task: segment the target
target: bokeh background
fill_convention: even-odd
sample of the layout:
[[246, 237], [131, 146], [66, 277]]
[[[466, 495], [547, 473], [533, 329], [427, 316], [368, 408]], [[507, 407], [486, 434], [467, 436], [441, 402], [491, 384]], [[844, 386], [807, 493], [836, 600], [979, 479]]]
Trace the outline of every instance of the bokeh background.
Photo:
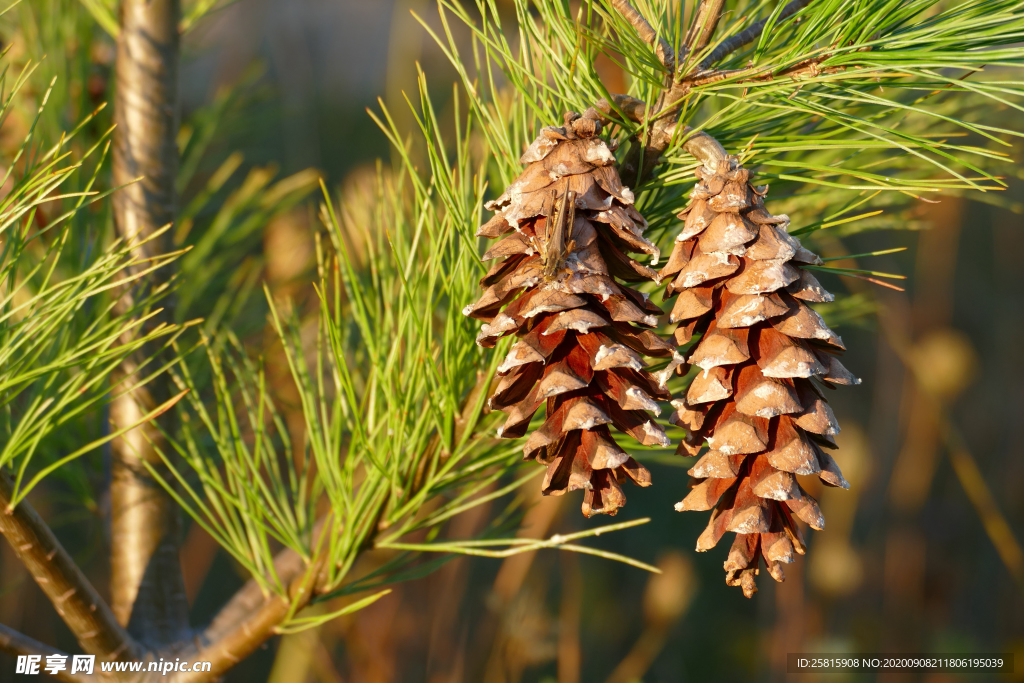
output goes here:
[[[1024, 186], [1014, 180], [997, 204], [948, 196], [913, 208], [911, 231], [821, 237], [814, 246], [831, 257], [905, 245], [908, 250], [872, 262], [879, 270], [907, 274], [906, 292], [822, 277], [829, 289], [864, 293], [877, 313], [836, 327], [850, 350], [845, 364], [865, 381], [831, 398], [843, 429], [837, 458], [853, 489], [817, 491], [829, 526], [810, 536], [810, 555], [787, 568], [787, 582], [777, 585], [763, 575], [752, 601], [723, 583], [724, 546], [703, 555], [692, 551], [707, 516], [675, 513], [671, 506], [686, 494], [686, 469], [666, 457], [649, 462], [656, 486], [630, 492], [625, 518], [652, 517], [650, 524], [598, 540], [601, 547], [659, 564], [661, 576], [595, 558], [548, 551], [504, 560], [454, 559], [429, 577], [396, 586], [394, 594], [363, 611], [308, 632], [279, 639], [233, 671], [226, 680], [249, 683], [538, 683], [816, 680], [812, 675], [786, 676], [787, 652], [1016, 652], [1018, 673], [1000, 679], [1024, 682], [1024, 376], [1024, 223], [1013, 207], [1024, 201]], [[421, 64], [435, 92], [449, 91], [454, 73], [410, 12], [438, 25], [431, 0], [239, 0], [189, 34], [181, 80], [185, 119], [234, 91], [242, 103], [214, 147], [240, 151], [246, 169], [274, 167], [285, 177], [312, 167], [345, 196], [369, 192], [377, 158], [389, 159], [387, 142], [366, 113], [383, 96], [397, 117], [411, 124], [401, 93], [415, 90], [416, 64]], [[302, 205], [268, 222], [252, 249], [275, 293], [306, 297], [314, 260], [310, 210]], [[0, 553], [0, 620], [46, 642], [74, 644], [43, 596], [4, 545]], [[242, 581], [242, 574], [201, 530], [192, 527], [185, 540], [186, 580], [197, 623], [206, 619]], [[46, 514], [98, 585], [104, 586], [102, 532], [96, 531], [97, 509], [83, 511], [57, 483], [48, 490]], [[573, 496], [533, 501], [520, 533], [537, 536], [576, 531], [608, 520], [583, 520]], [[98, 37], [93, 45], [61, 45], [68, 52], [88, 49], [93, 66], [86, 82], [102, 96], [109, 73], [110, 46]], [[448, 533], [464, 538], [483, 527], [491, 510], [482, 507], [456, 519]], [[880, 677], [884, 681], [994, 680], [983, 676], [915, 675]], [[830, 674], [826, 681], [873, 680]], [[386, 558], [368, 556], [361, 572]], [[289, 391], [279, 362], [281, 393]], [[1024, 146], [1011, 151], [1024, 160]]]

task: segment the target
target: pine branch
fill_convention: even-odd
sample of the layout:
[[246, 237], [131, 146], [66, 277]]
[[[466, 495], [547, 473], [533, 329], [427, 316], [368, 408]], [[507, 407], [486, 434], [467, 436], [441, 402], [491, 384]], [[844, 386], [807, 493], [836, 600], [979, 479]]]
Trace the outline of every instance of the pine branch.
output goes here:
[[[632, 148], [621, 168], [624, 177], [638, 184], [650, 173], [675, 136], [677, 128], [675, 114], [684, 95], [689, 89], [688, 85], [669, 81], [671, 85], [659, 95], [656, 107], [658, 119], [647, 133], [647, 140], [641, 140]], [[684, 56], [694, 50], [702, 49], [710, 41], [721, 15], [725, 0], [702, 0], [687, 36]], [[702, 132], [692, 136], [683, 144], [685, 149], [712, 169], [727, 155], [724, 148], [708, 134]], [[655, 34], [649, 23], [627, 2], [612, 0], [613, 4], [634, 27], [642, 39], [653, 45]], [[646, 104], [632, 98], [624, 99], [620, 96], [612, 96], [630, 109], [637, 122], [643, 122], [646, 117]], [[726, 41], [722, 45], [739, 38], [745, 41], [735, 45], [730, 51], [753, 40], [765, 27], [766, 19], [752, 36], [746, 36], [756, 25]], [[812, 0], [794, 0], [781, 11], [782, 20], [805, 6]], [[658, 48], [660, 58], [665, 49], [672, 51], [665, 40], [661, 39]], [[670, 65], [664, 57], [661, 62], [674, 73], [676, 63], [674, 55]], [[687, 125], [682, 132], [687, 135], [691, 130]], [[608, 103], [603, 97], [601, 102]]]
[[[308, 605], [313, 598], [323, 593], [323, 587], [319, 585], [323, 575], [317, 567], [310, 568], [297, 553], [290, 549], [281, 551], [274, 559], [274, 571], [280, 581], [288, 587], [289, 599], [276, 595], [267, 596], [257, 581], [251, 579], [237, 591], [184, 653], [172, 646], [169, 650], [174, 656], [212, 662], [211, 672], [179, 674], [171, 680], [175, 683], [206, 683], [214, 681], [251, 654], [265, 642], [278, 633], [278, 629], [286, 619]], [[312, 534], [314, 538], [318, 537], [327, 519], [322, 517], [314, 526]], [[371, 540], [361, 545], [364, 550], [374, 546]]]
[[[316, 584], [309, 590], [303, 584], [304, 577], [311, 575], [322, 578], [317, 571], [308, 571], [306, 562], [293, 550], [285, 549], [274, 557], [274, 573], [283, 584], [289, 587], [289, 594], [293, 596], [292, 603], [279, 596], [267, 597], [259, 583], [251, 579], [232, 596], [197, 639], [202, 644], [194, 651], [193, 659], [213, 662], [213, 678], [195, 675], [179, 679], [182, 683], [198, 683], [215, 678], [236, 664], [275, 634], [275, 630], [289, 614], [296, 612], [325, 588]], [[490, 383], [486, 375], [479, 373], [477, 383], [466, 398], [455, 425], [454, 444], [461, 441], [481, 395], [489, 390]], [[313, 538], [319, 538], [327, 521], [327, 517], [322, 517], [314, 524], [311, 534]], [[374, 547], [375, 534], [371, 533], [361, 545], [361, 551]], [[432, 441], [428, 451], [437, 448], [438, 444]], [[383, 504], [377, 518], [383, 513]], [[377, 530], [376, 522], [371, 528]]]
[[[221, 641], [233, 639], [233, 633], [240, 630], [265, 608], [267, 598], [258, 582], [249, 579], [229, 600], [213, 619], [200, 636], [200, 640], [213, 646]], [[278, 553], [274, 561], [274, 571], [284, 585], [289, 585], [304, 573], [306, 566], [299, 554], [289, 549]], [[322, 527], [324, 520], [320, 520], [314, 527], [314, 536]]]
[[[0, 624], [0, 650], [15, 656], [22, 655], [36, 655], [44, 658], [48, 655], [61, 655], [67, 658], [66, 661], [70, 662], [70, 657], [50, 645], [46, 645], [26, 636], [4, 624]], [[90, 683], [94, 680], [92, 676], [82, 673], [70, 674], [70, 666], [64, 670], [56, 672], [54, 678], [63, 683]]]
[[27, 501], [21, 501], [13, 510], [9, 510], [13, 484], [6, 472], [0, 472], [0, 505], [4, 510], [0, 515], [0, 531], [9, 542], [15, 554], [28, 570], [86, 652], [108, 660], [138, 659], [139, 648], [118, 622], [110, 609], [56, 538], [51, 530]]
[[[148, 237], [175, 219], [175, 182], [178, 154], [176, 143], [180, 0], [123, 0], [120, 10], [121, 17], [116, 68], [115, 129], [113, 167], [113, 183], [128, 186], [114, 194], [115, 225], [120, 235], [130, 240]], [[112, 443], [111, 520], [111, 588], [113, 613], [140, 639], [153, 645], [178, 641], [187, 633], [187, 605], [178, 557], [179, 511], [170, 495], [153, 479], [144, 463], [157, 467], [163, 466], [157, 451], [163, 437], [153, 425], [142, 425]], [[145, 390], [126, 393], [112, 401], [110, 415], [114, 430], [132, 425], [170, 394], [167, 379], [160, 377]], [[127, 361], [112, 378], [115, 385], [143, 363], [147, 349]], [[168, 231], [161, 240], [144, 241], [146, 251], [138, 256], [151, 257], [169, 250]], [[129, 290], [123, 293], [124, 302], [140, 292]], [[153, 289], [160, 284], [150, 279]]]
[[[250, 654], [263, 643], [277, 633], [276, 629], [291, 615], [295, 614], [317, 596], [333, 588], [324, 585], [325, 575], [320, 566], [311, 568], [294, 550], [284, 549], [273, 560], [274, 572], [280, 583], [287, 587], [288, 600], [279, 595], [268, 596], [258, 581], [251, 579], [233, 595], [190, 646], [189, 657], [194, 660], [213, 662], [212, 672], [183, 674], [174, 679], [175, 683], [203, 683], [214, 680]], [[453, 445], [465, 439], [467, 429], [477, 427], [472, 415], [478, 410], [482, 397], [490, 390], [491, 382], [487, 373], [477, 372], [476, 383], [464, 399], [454, 425]], [[366, 537], [359, 545], [359, 553], [373, 548], [378, 536], [378, 524], [386, 506], [382, 502]], [[329, 517], [318, 518], [311, 531], [311, 538], [320, 539]], [[432, 439], [426, 450], [433, 453], [440, 445]], [[414, 487], [413, 494], [419, 490], [421, 482]], [[184, 656], [176, 649], [173, 656]], [[327, 559], [325, 554], [320, 560], [321, 564]]]
[[642, 39], [653, 47], [662, 65], [671, 73], [675, 71], [676, 61], [674, 51], [664, 36], [659, 36], [655, 30], [650, 24], [631, 4], [628, 0], [610, 0], [610, 4], [632, 25]]
[[[257, 581], [251, 579], [237, 591], [202, 632], [193, 642], [188, 655], [192, 660], [212, 662], [211, 672], [179, 674], [173, 679], [174, 683], [207, 683], [218, 679], [277, 633], [278, 627], [290, 616], [302, 609], [321, 591], [317, 584], [321, 573], [318, 567], [311, 568], [295, 551], [287, 549], [278, 553], [274, 560], [274, 572], [281, 583], [287, 586], [288, 599], [280, 595], [267, 596]], [[312, 530], [312, 538], [319, 538], [326, 522], [325, 517], [317, 521]], [[173, 647], [169, 649], [176, 656], [184, 656]]]
[[[822, 74], [829, 74], [841, 72], [848, 67], [842, 66], [821, 68], [821, 63], [833, 55], [831, 51], [819, 56], [801, 61], [796, 64], [774, 72], [771, 66], [760, 68], [749, 68], [729, 70], [719, 70], [708, 72], [700, 72], [681, 81], [679, 85], [686, 89], [712, 84], [736, 78], [735, 85], [750, 82], [767, 82], [779, 78], [817, 77]], [[862, 51], [869, 51], [866, 47]]]
[[[765, 18], [753, 24], [746, 29], [726, 39], [713, 50], [710, 55], [701, 62], [700, 69], [705, 70], [709, 69], [715, 64], [742, 47], [758, 39], [763, 32], [770, 18]], [[791, 0], [781, 11], [777, 17], [776, 24], [783, 21], [810, 4], [813, 0]]]
[[[234, 627], [220, 635], [207, 646], [202, 646], [186, 654], [191, 660], [211, 662], [211, 672], [199, 672], [179, 673], [172, 679], [173, 683], [207, 683], [215, 681], [251, 654], [265, 642], [275, 635], [277, 629], [287, 616], [308, 603], [309, 596], [297, 602], [275, 595], [263, 602], [254, 610], [244, 613], [244, 619], [236, 622]], [[184, 653], [175, 652], [175, 656], [183, 656]]]

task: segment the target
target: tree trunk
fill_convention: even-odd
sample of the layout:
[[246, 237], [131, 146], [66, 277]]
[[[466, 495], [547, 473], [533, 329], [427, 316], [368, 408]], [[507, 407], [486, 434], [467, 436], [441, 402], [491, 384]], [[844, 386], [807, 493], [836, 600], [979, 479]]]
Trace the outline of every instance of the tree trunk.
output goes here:
[[[176, 199], [175, 185], [178, 157], [176, 142], [178, 123], [179, 0], [122, 0], [116, 72], [113, 178], [115, 185], [129, 185], [114, 194], [115, 224], [119, 235], [129, 240], [143, 240], [174, 220]], [[112, 609], [118, 620], [140, 641], [151, 647], [180, 640], [187, 631], [187, 608], [178, 555], [179, 511], [173, 500], [149, 474], [142, 462], [161, 466], [155, 446], [163, 441], [155, 425], [144, 425], [112, 442], [111, 521], [111, 555]], [[113, 430], [130, 426], [165, 399], [169, 389], [165, 375], [145, 386], [113, 400], [109, 411]], [[158, 351], [147, 349], [127, 361], [113, 377], [115, 394], [133, 381], [140, 365]], [[161, 284], [150, 277], [122, 293], [121, 305], [130, 306], [133, 299]], [[138, 247], [140, 256], [151, 256], [169, 250], [166, 236]]]

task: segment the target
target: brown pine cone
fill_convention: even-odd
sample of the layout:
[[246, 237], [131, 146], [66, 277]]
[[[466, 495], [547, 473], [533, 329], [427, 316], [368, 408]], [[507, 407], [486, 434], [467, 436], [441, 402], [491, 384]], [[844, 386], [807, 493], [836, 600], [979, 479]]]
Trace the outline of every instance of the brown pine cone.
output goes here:
[[691, 203], [680, 216], [686, 223], [660, 276], [671, 279], [666, 296], [677, 295], [670, 317], [678, 346], [692, 345], [686, 362], [701, 368], [683, 400], [674, 401], [674, 422], [688, 431], [677, 452], [699, 456], [706, 441], [709, 448], [690, 471], [692, 491], [676, 506], [676, 510], [713, 510], [710, 523], [697, 542], [697, 551], [712, 549], [728, 530], [737, 534], [725, 564], [728, 585], [741, 586], [747, 598], [753, 595], [761, 557], [774, 580], [783, 581], [782, 565], [806, 550], [795, 518], [820, 531], [824, 521], [816, 501], [804, 491], [794, 475], [817, 475], [827, 486], [849, 487], [829, 451], [840, 428], [820, 389], [827, 385], [860, 383], [837, 359], [844, 349], [842, 341], [806, 303], [831, 301], [832, 297], [802, 265], [822, 262], [787, 232], [789, 217], [771, 215], [763, 205], [767, 188], [750, 185], [750, 173], [731, 155], [712, 169], [699, 166]]
[[644, 445], [669, 445], [669, 439], [648, 413], [661, 413], [656, 400], [669, 400], [663, 381], [645, 370], [644, 356], [670, 357], [666, 378], [681, 359], [672, 346], [652, 332], [662, 311], [643, 294], [619, 283], [658, 280], [657, 272], [628, 257], [629, 251], [658, 255], [658, 249], [642, 235], [648, 224], [633, 206], [633, 194], [620, 182], [611, 150], [599, 136], [601, 125], [595, 111], [582, 116], [569, 112], [564, 127], [545, 127], [520, 160], [528, 166], [501, 197], [486, 206], [497, 213], [476, 234], [494, 239], [507, 235], [484, 255], [485, 260], [500, 259], [480, 282], [487, 289], [478, 302], [465, 308], [464, 314], [487, 321], [476, 338], [479, 345], [492, 348], [502, 336], [513, 334], [519, 337], [498, 369], [501, 379], [488, 404], [509, 414], [498, 435], [509, 439], [525, 436], [534, 413], [544, 404], [546, 420], [524, 443], [524, 457], [548, 465], [542, 492], [553, 496], [584, 488], [583, 515], [615, 514], [626, 501], [620, 484], [627, 479], [641, 486], [650, 486], [650, 473], [617, 445], [610, 427], [628, 433]]

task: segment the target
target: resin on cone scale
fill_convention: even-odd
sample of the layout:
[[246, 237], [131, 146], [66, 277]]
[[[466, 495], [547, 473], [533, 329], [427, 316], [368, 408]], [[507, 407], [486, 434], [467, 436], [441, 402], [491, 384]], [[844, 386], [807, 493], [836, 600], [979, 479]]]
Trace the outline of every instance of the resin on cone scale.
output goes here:
[[674, 342], [687, 348], [686, 362], [700, 369], [683, 399], [673, 401], [672, 421], [688, 431], [677, 452], [700, 457], [691, 470], [691, 491], [675, 508], [680, 511], [712, 511], [709, 524], [698, 540], [697, 551], [711, 550], [728, 531], [737, 534], [724, 564], [727, 584], [740, 587], [748, 598], [756, 592], [755, 579], [763, 560], [769, 574], [778, 582], [784, 579], [782, 566], [806, 551], [797, 519], [820, 531], [824, 522], [817, 502], [801, 487], [796, 475], [818, 476], [826, 486], [849, 488], [831, 454], [839, 427], [822, 391], [829, 385], [860, 383], [839, 361], [844, 344], [808, 304], [833, 300], [806, 266], [822, 262], [788, 233], [789, 217], [771, 215], [762, 202], [768, 188], [751, 185], [749, 172], [731, 155], [711, 167], [699, 166], [691, 203], [679, 217], [685, 221], [669, 260], [660, 274], [667, 282], [666, 297], [673, 297], [670, 321], [676, 325]]
[[[614, 514], [626, 503], [622, 483], [650, 486], [650, 473], [620, 446], [614, 432], [624, 433], [644, 445], [669, 445], [669, 439], [652, 418], [661, 412], [657, 401], [670, 398], [663, 382], [681, 361], [673, 346], [653, 333], [662, 311], [643, 294], [623, 283], [658, 280], [657, 272], [633, 259], [630, 253], [658, 256], [658, 248], [642, 235], [648, 224], [633, 206], [633, 193], [621, 183], [609, 146], [600, 137], [600, 114], [590, 109], [584, 116], [568, 112], [563, 127], [546, 127], [523, 155], [524, 171], [499, 198], [486, 206], [496, 214], [476, 234], [499, 241], [483, 257], [496, 262], [480, 282], [486, 291], [463, 313], [485, 321], [476, 343], [491, 348], [505, 335], [517, 338], [498, 370], [499, 379], [488, 405], [508, 415], [498, 434], [508, 439], [526, 436], [536, 412], [543, 407], [543, 420], [524, 442], [524, 458], [538, 461], [548, 467], [541, 487], [548, 496], [583, 489], [583, 515]], [[670, 364], [656, 376], [647, 371], [645, 357], [665, 357]]]

